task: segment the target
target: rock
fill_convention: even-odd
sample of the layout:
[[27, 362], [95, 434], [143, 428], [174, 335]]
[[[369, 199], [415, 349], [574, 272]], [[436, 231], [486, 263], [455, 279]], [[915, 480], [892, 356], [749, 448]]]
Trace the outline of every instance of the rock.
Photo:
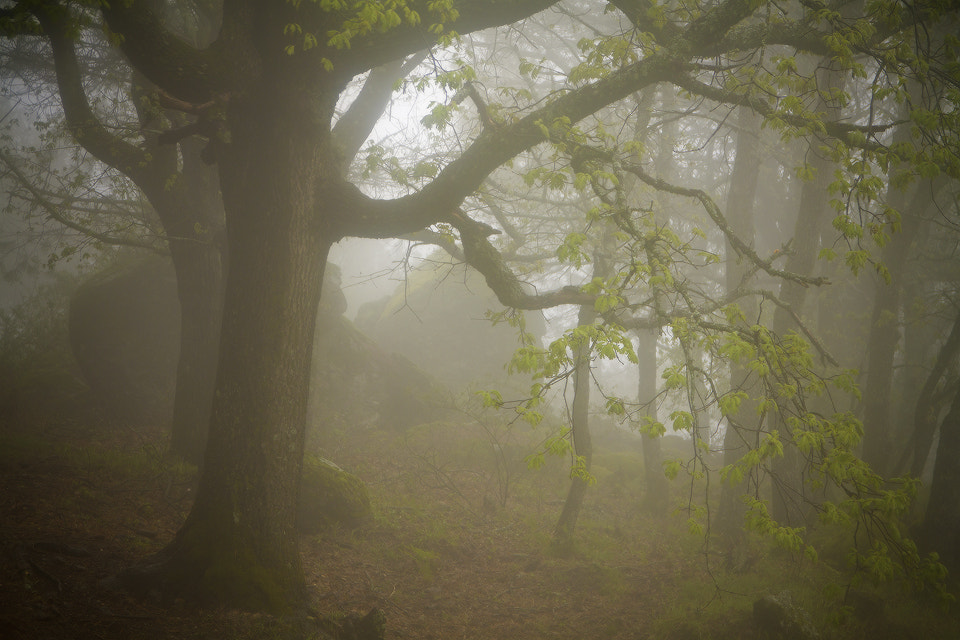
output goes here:
[[153, 255], [137, 257], [120, 262], [94, 275], [79, 286], [70, 301], [69, 328], [71, 347], [84, 379], [99, 402], [110, 415], [138, 424], [170, 422], [179, 348], [179, 320], [180, 310], [173, 267], [169, 259]]
[[335, 264], [328, 262], [325, 268], [320, 305], [318, 311], [319, 315], [328, 318], [335, 318], [343, 315], [346, 311], [348, 307], [348, 302], [341, 286], [342, 282], [342, 276], [340, 268]]
[[793, 602], [788, 591], [777, 595], [767, 595], [754, 602], [753, 609], [753, 618], [760, 637], [767, 640], [818, 640], [820, 636], [808, 613]]
[[399, 354], [387, 352], [344, 317], [320, 318], [314, 346], [314, 367], [311, 373], [311, 390], [308, 408], [308, 420], [321, 440], [328, 434], [338, 431], [353, 431], [360, 425], [374, 425], [391, 429], [403, 429], [444, 418], [451, 404], [449, 391], [432, 376], [423, 371], [407, 358]]
[[370, 516], [371, 510], [368, 493], [365, 485], [359, 478], [345, 471], [330, 461], [308, 453], [304, 460], [298, 507], [298, 528], [301, 533], [316, 533], [325, 527], [336, 523], [351, 527], [358, 526]]
[[[71, 347], [83, 377], [97, 401], [110, 415], [133, 424], [169, 424], [172, 415], [179, 347], [180, 310], [174, 271], [169, 258], [153, 255], [135, 255], [94, 275], [82, 284], [71, 298], [69, 323]], [[310, 404], [310, 422], [324, 430], [349, 429], [367, 421], [400, 428], [438, 419], [437, 407], [449, 405], [445, 388], [407, 359], [384, 351], [343, 316], [348, 304], [340, 286], [340, 271], [334, 264], [327, 265], [318, 316]]]

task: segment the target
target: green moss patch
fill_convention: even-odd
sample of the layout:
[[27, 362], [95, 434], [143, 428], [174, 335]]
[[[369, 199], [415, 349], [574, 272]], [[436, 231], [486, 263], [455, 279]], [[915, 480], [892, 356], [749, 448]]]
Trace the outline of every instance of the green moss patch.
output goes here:
[[371, 513], [370, 501], [366, 486], [359, 478], [345, 471], [326, 459], [308, 454], [304, 459], [298, 510], [298, 528], [303, 533], [315, 533], [333, 524], [339, 524], [349, 527], [357, 526], [367, 519]]

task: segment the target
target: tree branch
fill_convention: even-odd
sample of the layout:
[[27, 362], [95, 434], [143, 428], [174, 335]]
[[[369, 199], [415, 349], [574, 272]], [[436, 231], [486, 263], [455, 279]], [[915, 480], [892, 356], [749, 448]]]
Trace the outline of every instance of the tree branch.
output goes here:
[[[808, 126], [810, 122], [799, 116], [777, 112], [767, 103], [745, 94], [736, 93], [701, 82], [685, 74], [678, 74], [673, 80], [675, 85], [687, 91], [722, 104], [744, 106], [765, 117], [773, 115], [791, 125], [801, 127]], [[824, 131], [830, 136], [841, 140], [850, 147], [877, 150], [883, 148], [880, 144], [863, 140], [852, 134], [874, 135], [888, 130], [900, 124], [896, 122], [880, 125], [855, 125], [832, 121], [819, 121], [818, 126], [822, 125]]]
[[427, 57], [428, 49], [415, 54], [406, 60], [396, 60], [371, 70], [359, 94], [339, 119], [333, 128], [333, 134], [340, 149], [344, 171], [348, 169], [365, 141], [369, 136], [392, 96], [396, 82], [407, 75]]
[[67, 125], [77, 142], [101, 161], [127, 175], [138, 184], [146, 184], [151, 176], [146, 168], [150, 160], [149, 156], [139, 148], [113, 135], [107, 131], [91, 108], [84, 90], [82, 75], [73, 40], [69, 33], [69, 14], [59, 8], [50, 9], [43, 5], [34, 7], [35, 14], [52, 48], [59, 92]]
[[[224, 24], [220, 36], [208, 49], [200, 50], [166, 29], [160, 17], [151, 9], [149, 0], [126, 0], [101, 4], [101, 11], [110, 30], [121, 38], [119, 46], [135, 67], [154, 83], [172, 95], [189, 102], [202, 103], [211, 100], [215, 94], [228, 92], [242, 86], [240, 79], [243, 73], [250, 73], [249, 56], [226, 35], [236, 33], [228, 25], [247, 15], [245, 11], [229, 12], [230, 1], [223, 3]], [[218, 65], [215, 60], [226, 61]]]
[[[435, 12], [430, 10], [428, 0], [415, 0], [407, 4], [421, 16], [421, 23], [417, 25], [403, 24], [381, 33], [376, 31], [352, 39], [348, 54], [322, 47], [317, 49], [317, 59], [322, 54], [334, 62], [334, 69], [342, 69], [352, 76], [430, 47], [436, 44], [437, 36], [428, 29], [439, 21]], [[557, 0], [459, 0], [453, 4], [459, 15], [455, 21], [444, 24], [445, 28], [454, 30], [457, 34], [466, 34], [492, 27], [515, 23], [540, 12], [557, 3]]]
[[604, 107], [627, 97], [645, 86], [670, 79], [681, 69], [680, 63], [666, 56], [653, 55], [615, 71], [605, 78], [566, 93], [547, 105], [529, 114], [515, 123], [484, 130], [464, 152], [440, 171], [436, 178], [417, 193], [391, 200], [375, 200], [364, 195], [353, 185], [332, 180], [322, 186], [324, 197], [337, 200], [339, 214], [334, 222], [335, 235], [379, 238], [400, 236], [441, 221], [447, 221], [452, 212], [457, 210], [464, 199], [479, 188], [483, 181], [500, 165], [524, 151], [548, 139], [549, 129], [559, 118], [567, 118], [572, 122], [577, 122]]
[[761, 269], [770, 275], [794, 282], [804, 287], [813, 286], [820, 286], [831, 284], [826, 277], [810, 277], [778, 269], [773, 266], [771, 261], [763, 259], [733, 231], [719, 207], [711, 197], [701, 190], [677, 186], [667, 182], [662, 179], [651, 176], [639, 165], [627, 162], [622, 165], [625, 170], [634, 175], [646, 184], [658, 190], [698, 200], [710, 218], [731, 244], [738, 254], [747, 258]]
[[483, 233], [472, 226], [475, 222], [453, 223], [460, 233], [466, 261], [483, 275], [488, 286], [504, 306], [525, 310], [538, 310], [566, 304], [583, 305], [593, 305], [597, 296], [584, 293], [576, 286], [566, 286], [558, 290], [537, 294], [527, 293], [527, 288], [506, 264], [500, 254]]
[[10, 174], [14, 176], [19, 184], [30, 193], [34, 200], [48, 215], [52, 219], [67, 227], [84, 235], [109, 245], [135, 247], [157, 252], [157, 247], [136, 237], [125, 238], [99, 232], [91, 228], [75, 222], [62, 214], [59, 208], [41, 193], [27, 176], [23, 174], [12, 158], [4, 151], [0, 149], [0, 159], [6, 166]]

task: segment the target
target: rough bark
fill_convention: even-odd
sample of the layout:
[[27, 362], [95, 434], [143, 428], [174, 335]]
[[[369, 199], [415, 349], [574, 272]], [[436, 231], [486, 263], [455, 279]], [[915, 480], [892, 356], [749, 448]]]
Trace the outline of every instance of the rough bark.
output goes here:
[[941, 424], [940, 437], [934, 469], [929, 505], [922, 524], [921, 540], [929, 550], [936, 550], [945, 566], [952, 571], [960, 570], [960, 388], [953, 399], [951, 408]]
[[259, 94], [231, 112], [231, 152], [220, 159], [220, 177], [227, 217], [227, 235], [232, 258], [227, 280], [222, 327], [222, 341], [204, 469], [193, 510], [174, 541], [149, 568], [150, 579], [163, 591], [248, 608], [282, 611], [302, 605], [305, 592], [296, 532], [296, 508], [303, 451], [310, 354], [325, 262], [331, 240], [315, 217], [315, 191], [302, 188], [323, 171], [337, 172], [340, 167], [327, 165], [331, 142], [315, 112], [317, 101], [310, 91], [266, 84]]

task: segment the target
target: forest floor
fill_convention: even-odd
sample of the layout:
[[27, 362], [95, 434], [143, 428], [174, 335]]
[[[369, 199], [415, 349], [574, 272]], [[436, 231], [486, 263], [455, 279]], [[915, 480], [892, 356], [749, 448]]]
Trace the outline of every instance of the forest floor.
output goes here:
[[[375, 607], [386, 613], [388, 639], [638, 639], [756, 638], [749, 611], [756, 597], [789, 588], [801, 593], [816, 579], [800, 563], [776, 561], [768, 568], [746, 561], [732, 589], [715, 582], [698, 544], [686, 542], [679, 523], [635, 516], [637, 502], [612, 489], [583, 515], [577, 552], [562, 557], [549, 551], [550, 526], [563, 493], [563, 473], [543, 474], [531, 485], [515, 483], [511, 509], [492, 505], [478, 477], [458, 476], [460, 469], [393, 440], [373, 438], [364, 450], [338, 450], [338, 459], [368, 482], [376, 516], [367, 525], [353, 530], [334, 528], [319, 535], [301, 537], [301, 549], [312, 603], [321, 614], [363, 614]], [[295, 622], [229, 610], [195, 610], [186, 601], [167, 606], [132, 599], [108, 586], [110, 578], [170, 541], [190, 508], [196, 472], [163, 461], [163, 433], [119, 428], [94, 428], [77, 424], [47, 424], [0, 431], [0, 639], [233, 639], [313, 637]], [[868, 622], [856, 621], [825, 635], [834, 637], [947, 638], [959, 628], [956, 617], [927, 607], [919, 615], [942, 618], [926, 630], [885, 619], [881, 635]], [[536, 490], [536, 483], [559, 485], [546, 494]]]

